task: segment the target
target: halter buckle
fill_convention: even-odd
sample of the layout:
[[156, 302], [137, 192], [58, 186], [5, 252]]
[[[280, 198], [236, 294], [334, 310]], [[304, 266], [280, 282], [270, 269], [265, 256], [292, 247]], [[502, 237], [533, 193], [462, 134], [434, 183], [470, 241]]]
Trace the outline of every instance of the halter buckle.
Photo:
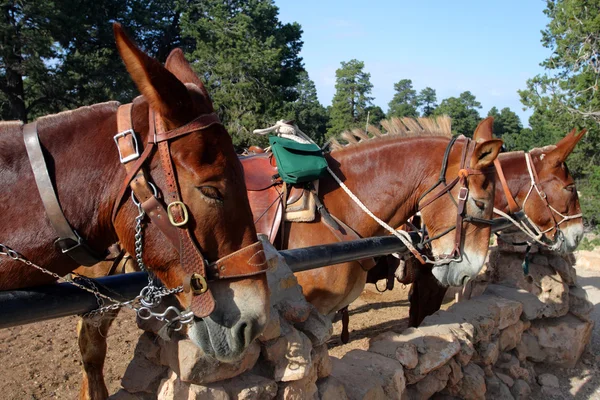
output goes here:
[[[178, 227], [185, 225], [188, 221], [188, 213], [187, 208], [183, 202], [179, 201], [174, 201], [167, 206], [167, 211], [168, 217], [172, 225]], [[172, 213], [172, 207], [177, 205], [180, 206], [183, 212], [183, 220], [180, 222], [176, 222], [174, 217]]]
[[[129, 129], [114, 135], [113, 138], [117, 147], [119, 154], [120, 163], [124, 164], [137, 159], [140, 157], [139, 148], [137, 138], [133, 129]], [[124, 157], [121, 151], [121, 147], [119, 145], [119, 139], [127, 137], [129, 134], [132, 138], [132, 141], [134, 152]]]
[[189, 286], [193, 294], [197, 295], [205, 293], [208, 289], [208, 285], [206, 280], [205, 277], [200, 274], [196, 273], [195, 273], [190, 276]]
[[461, 187], [459, 191], [458, 198], [458, 200], [463, 201], [465, 201], [468, 197], [469, 189], [466, 187]]

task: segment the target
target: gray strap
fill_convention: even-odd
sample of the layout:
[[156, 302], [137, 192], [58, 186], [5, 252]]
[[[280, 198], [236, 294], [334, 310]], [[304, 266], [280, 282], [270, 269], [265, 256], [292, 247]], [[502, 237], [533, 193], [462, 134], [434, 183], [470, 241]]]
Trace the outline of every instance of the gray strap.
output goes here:
[[43, 154], [37, 131], [37, 121], [24, 125], [23, 132], [24, 141], [29, 159], [34, 175], [37, 187], [48, 218], [51, 224], [58, 236], [56, 243], [64, 253], [68, 255], [75, 261], [81, 265], [90, 266], [104, 260], [104, 257], [100, 256], [90, 248], [86, 244], [80, 236], [73, 230], [65, 217], [58, 200], [49, 174]]

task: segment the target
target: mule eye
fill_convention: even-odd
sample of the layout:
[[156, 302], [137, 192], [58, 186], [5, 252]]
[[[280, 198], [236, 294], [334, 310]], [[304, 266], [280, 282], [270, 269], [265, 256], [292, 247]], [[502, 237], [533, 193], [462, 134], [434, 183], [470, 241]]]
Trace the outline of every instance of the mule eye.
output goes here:
[[574, 192], [575, 190], [575, 184], [571, 184], [566, 186], [565, 185], [564, 189], [570, 192]]
[[482, 212], [485, 208], [485, 203], [483, 201], [475, 200], [474, 201], [475, 204]]
[[223, 197], [219, 191], [215, 187], [207, 186], [200, 186], [202, 187], [198, 187], [198, 188], [203, 195], [210, 199], [215, 200], [221, 202], [223, 201]]

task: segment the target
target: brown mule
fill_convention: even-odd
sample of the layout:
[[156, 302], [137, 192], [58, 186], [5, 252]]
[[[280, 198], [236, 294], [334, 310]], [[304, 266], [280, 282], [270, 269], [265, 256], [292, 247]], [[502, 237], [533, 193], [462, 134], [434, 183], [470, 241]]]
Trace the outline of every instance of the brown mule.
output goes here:
[[[529, 152], [533, 165], [535, 183], [529, 175], [525, 152], [502, 153], [497, 157], [496, 168], [502, 178], [497, 182], [494, 205], [496, 210], [511, 215], [522, 210], [539, 232], [546, 231], [544, 238], [549, 247], [557, 242], [557, 252], [566, 253], [574, 251], [583, 237], [583, 224], [580, 215], [581, 211], [575, 183], [565, 163], [566, 160], [578, 142], [585, 134], [585, 130], [578, 132], [574, 129], [555, 145], [534, 149]], [[418, 326], [424, 318], [440, 309], [447, 287], [440, 285], [431, 273], [431, 267], [421, 266], [415, 259], [407, 260], [407, 267], [416, 270], [415, 279], [411, 287], [409, 297], [410, 303], [409, 322], [410, 326]], [[546, 197], [539, 196], [535, 193], [528, 194], [534, 183]], [[487, 140], [492, 136], [486, 135], [478, 139]], [[377, 266], [372, 274], [377, 274], [376, 269], [389, 266]], [[395, 262], [391, 258], [388, 262]]]
[[[433, 137], [404, 138], [390, 135], [351, 145], [331, 152], [328, 161], [331, 168], [370, 210], [391, 226], [399, 226], [433, 196], [433, 192], [420, 199], [436, 182], [442, 168], [442, 159], [449, 142], [447, 138]], [[322, 314], [331, 315], [351, 303], [363, 291], [367, 274], [357, 261], [296, 274], [306, 297]], [[469, 162], [471, 168], [485, 172], [481, 175], [469, 176], [469, 192], [466, 208], [467, 214], [484, 219], [491, 217], [491, 205], [494, 181], [492, 174], [487, 172], [499, 150], [501, 142], [494, 140], [478, 143]], [[482, 266], [488, 243], [490, 231], [489, 227], [465, 222], [460, 241], [461, 260], [438, 267], [438, 278], [444, 282], [461, 282], [468, 277], [475, 275]], [[324, 177], [319, 183], [324, 205], [330, 213], [363, 237], [385, 234], [385, 230], [373, 220], [342, 191], [337, 183], [330, 177]], [[286, 248], [297, 248], [338, 241], [336, 237], [323, 223], [286, 223], [284, 242]], [[423, 218], [432, 228], [432, 236], [442, 233], [455, 226], [457, 209], [450, 196], [441, 196], [422, 211]], [[446, 177], [448, 182], [458, 175], [461, 154], [468, 141], [460, 138], [450, 153]], [[449, 254], [454, 248], [454, 235], [449, 234], [432, 241], [433, 254]], [[455, 199], [458, 195], [458, 187], [451, 191]]]
[[[37, 130], [46, 155], [54, 187], [68, 223], [85, 239], [91, 248], [101, 250], [118, 241], [125, 250], [134, 255], [134, 226], [139, 210], [129, 199], [129, 182], [147, 214], [143, 231], [143, 260], [147, 267], [169, 288], [192, 284], [176, 295], [182, 307], [203, 318], [192, 318], [187, 335], [206, 352], [221, 360], [234, 361], [240, 358], [253, 340], [263, 330], [268, 318], [269, 292], [264, 271], [266, 267], [247, 198], [243, 172], [229, 135], [214, 115], [213, 107], [205, 88], [178, 50], [171, 53], [165, 67], [143, 53], [128, 39], [119, 25], [115, 25], [116, 43], [127, 69], [143, 96], [134, 100], [128, 117], [134, 132], [116, 136], [120, 142], [136, 137], [141, 155], [124, 168], [119, 161], [119, 152], [134, 150], [129, 146], [115, 147], [118, 103], [110, 102], [42, 118], [37, 121]], [[78, 267], [75, 262], [54, 248], [55, 232], [46, 214], [38, 193], [21, 134], [22, 124], [6, 123], [0, 126], [0, 181], [3, 185], [0, 201], [4, 221], [0, 227], [0, 241], [33, 262], [63, 276]], [[54, 278], [26, 264], [0, 256], [0, 289], [7, 290], [53, 282]], [[82, 398], [105, 398], [108, 394], [102, 378], [102, 363], [97, 358], [87, 359], [84, 354], [84, 368], [96, 368], [97, 375], [84, 382]], [[223, 280], [214, 273], [214, 265], [224, 266], [226, 276], [237, 278]], [[157, 221], [156, 215], [170, 216], [177, 225]], [[145, 182], [152, 182], [158, 189], [158, 196], [154, 195]], [[248, 262], [254, 254], [257, 258], [251, 267]], [[95, 350], [103, 353], [101, 346]]]

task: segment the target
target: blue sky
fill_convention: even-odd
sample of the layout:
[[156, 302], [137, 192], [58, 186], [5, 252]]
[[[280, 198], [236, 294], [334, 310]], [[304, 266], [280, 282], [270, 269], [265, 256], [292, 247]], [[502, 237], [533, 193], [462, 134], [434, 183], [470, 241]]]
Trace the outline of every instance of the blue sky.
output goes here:
[[327, 106], [331, 103], [335, 90], [335, 71], [341, 63], [354, 58], [365, 62], [365, 71], [370, 73], [373, 89], [374, 103], [386, 111], [393, 94], [393, 84], [401, 79], [412, 79], [414, 88], [420, 90], [429, 85], [437, 91], [438, 102], [445, 98], [458, 95], [465, 90], [470, 90], [482, 104], [481, 115], [486, 115], [491, 107], [509, 107], [519, 115], [525, 127], [532, 111], [523, 111], [517, 90], [525, 88], [526, 80], [544, 71], [539, 65], [551, 52], [540, 44], [541, 32], [549, 21], [543, 13], [545, 0], [468, 1], [464, 0], [379, 1], [329, 0], [274, 0], [280, 10], [280, 19], [284, 22], [296, 21], [302, 25], [304, 43], [301, 55], [311, 79], [315, 82], [321, 103]]

